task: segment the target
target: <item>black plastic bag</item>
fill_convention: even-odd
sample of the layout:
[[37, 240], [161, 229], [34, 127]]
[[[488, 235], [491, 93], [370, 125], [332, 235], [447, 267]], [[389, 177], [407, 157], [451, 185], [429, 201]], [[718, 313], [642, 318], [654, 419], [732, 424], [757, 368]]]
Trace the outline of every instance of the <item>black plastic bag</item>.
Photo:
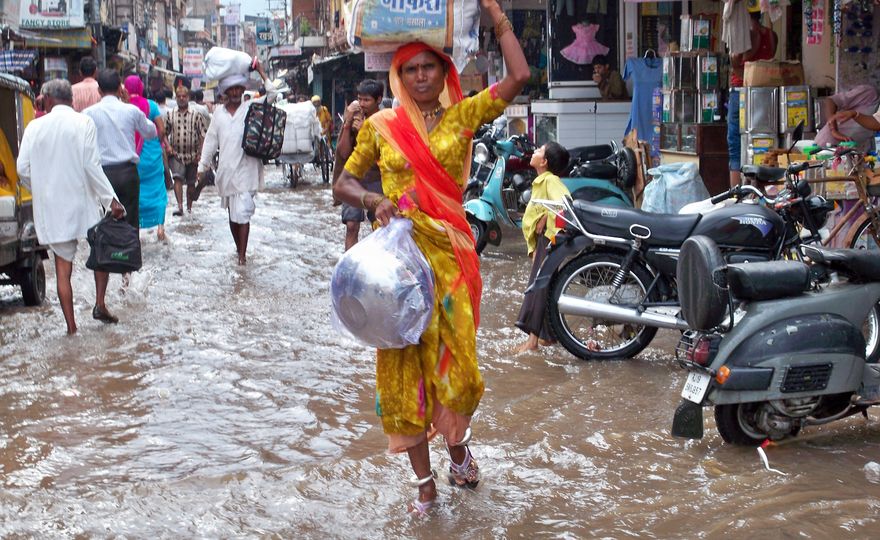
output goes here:
[[139, 270], [142, 265], [141, 247], [138, 230], [125, 221], [115, 219], [111, 215], [107, 215], [87, 231], [87, 237], [91, 250], [85, 266], [92, 270], [114, 273], [127, 273]]

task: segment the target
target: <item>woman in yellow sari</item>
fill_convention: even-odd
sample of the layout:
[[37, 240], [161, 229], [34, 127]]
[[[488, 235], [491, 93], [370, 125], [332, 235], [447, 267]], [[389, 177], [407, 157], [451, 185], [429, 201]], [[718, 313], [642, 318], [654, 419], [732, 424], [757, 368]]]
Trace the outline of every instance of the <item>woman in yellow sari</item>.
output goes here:
[[[443, 435], [450, 454], [449, 483], [461, 487], [475, 487], [479, 480], [476, 462], [466, 444], [470, 438], [469, 422], [485, 389], [476, 360], [476, 339], [482, 283], [473, 238], [462, 207], [461, 196], [469, 170], [472, 135], [479, 126], [497, 117], [524, 86], [531, 73], [509, 20], [495, 0], [481, 0], [482, 9], [491, 17], [507, 68], [506, 78], [472, 98], [463, 99], [457, 71], [447, 56], [422, 43], [407, 44], [395, 53], [389, 75], [390, 86], [401, 107], [373, 114], [359, 131], [356, 147], [334, 187], [334, 197], [355, 207], [372, 210], [383, 227], [398, 214], [413, 220], [413, 238], [432, 266], [435, 276], [435, 299], [432, 319], [419, 344], [402, 349], [382, 349], [377, 352], [376, 410], [389, 437], [389, 451], [408, 453], [419, 492], [410, 509], [421, 514], [431, 508], [437, 495], [427, 442], [438, 433]], [[358, 180], [376, 163], [380, 166], [384, 196], [365, 190]]]

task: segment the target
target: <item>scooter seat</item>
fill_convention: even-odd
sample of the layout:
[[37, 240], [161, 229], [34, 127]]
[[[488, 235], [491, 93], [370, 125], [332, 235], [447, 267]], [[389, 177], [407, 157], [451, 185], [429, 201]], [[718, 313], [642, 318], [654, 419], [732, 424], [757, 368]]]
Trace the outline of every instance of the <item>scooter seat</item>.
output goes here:
[[832, 270], [840, 272], [850, 279], [861, 282], [871, 282], [880, 281], [880, 254], [873, 251], [850, 249], [833, 249], [810, 245], [802, 245], [801, 252], [816, 264], [822, 265]]
[[741, 174], [746, 177], [756, 179], [757, 181], [767, 183], [776, 182], [784, 178], [786, 169], [782, 168], [747, 164], [742, 166], [741, 170]]
[[574, 175], [587, 178], [610, 179], [616, 179], [618, 174], [618, 168], [612, 164], [601, 162], [594, 163], [586, 163], [576, 167], [573, 171]]
[[575, 199], [572, 204], [577, 217], [586, 229], [592, 234], [630, 239], [634, 238], [629, 228], [634, 225], [639, 225], [641, 230], [636, 232], [640, 234], [645, 233], [644, 229], [650, 231], [649, 243], [653, 246], [664, 247], [679, 247], [692, 232], [702, 216], [698, 214], [685, 215], [675, 214], [659, 214], [646, 212], [638, 209], [614, 207], [595, 204]]
[[740, 300], [759, 301], [796, 296], [801, 294], [810, 288], [810, 273], [809, 268], [806, 264], [796, 261], [769, 261], [767, 262], [737, 263], [727, 265], [727, 279], [729, 289], [732, 295]]

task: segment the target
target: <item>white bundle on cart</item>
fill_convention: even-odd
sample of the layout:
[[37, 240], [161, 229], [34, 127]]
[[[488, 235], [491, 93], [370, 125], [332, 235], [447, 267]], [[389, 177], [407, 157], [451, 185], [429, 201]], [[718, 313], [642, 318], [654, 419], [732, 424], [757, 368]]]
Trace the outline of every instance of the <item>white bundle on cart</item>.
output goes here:
[[289, 154], [313, 154], [313, 142], [321, 133], [321, 125], [317, 117], [315, 106], [310, 102], [303, 102], [294, 104], [286, 104], [282, 108], [287, 114], [282, 151], [282, 155]]
[[346, 26], [348, 42], [353, 49], [378, 53], [395, 51], [400, 46], [410, 42], [421, 41], [450, 55], [456, 65], [462, 67], [466, 64], [468, 58], [479, 51], [479, 32], [480, 8], [478, 0], [353, 0], [348, 5]]

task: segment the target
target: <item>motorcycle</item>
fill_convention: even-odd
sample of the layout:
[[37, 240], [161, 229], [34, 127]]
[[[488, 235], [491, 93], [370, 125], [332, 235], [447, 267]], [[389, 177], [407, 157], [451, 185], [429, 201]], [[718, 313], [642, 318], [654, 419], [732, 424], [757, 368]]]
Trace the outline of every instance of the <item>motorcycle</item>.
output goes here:
[[[618, 208], [568, 200], [561, 203], [541, 201], [556, 214], [556, 224], [560, 229], [531, 288], [547, 296], [549, 324], [557, 339], [570, 352], [583, 360], [630, 359], [648, 346], [659, 328], [686, 330], [689, 323], [680, 317], [676, 275], [676, 265], [681, 245], [689, 236], [706, 235], [717, 242], [728, 263], [776, 260], [795, 253], [793, 248], [804, 242], [817, 241], [833, 204], [811, 193], [810, 185], [798, 175], [813, 164], [792, 164], [786, 169], [749, 165], [743, 167], [743, 175], [751, 181], [769, 183], [785, 178], [785, 189], [772, 199], [753, 186], [737, 186], [708, 200], [709, 210], [692, 214], [654, 214], [634, 209]], [[726, 204], [731, 197], [736, 202]]]
[[[477, 253], [481, 253], [487, 244], [499, 245], [502, 239], [501, 224], [519, 228], [531, 194], [531, 184], [536, 175], [529, 163], [535, 147], [523, 134], [499, 140], [495, 131], [488, 130], [474, 147], [474, 161], [476, 168], [465, 189], [463, 203], [475, 240]], [[630, 148], [619, 149], [613, 144], [570, 149], [571, 159], [568, 169], [572, 172], [562, 180], [574, 198], [618, 207], [633, 207], [632, 202], [625, 190], [631, 188], [635, 177], [635, 156]]]
[[864, 411], [880, 402], [880, 363], [866, 355], [865, 324], [869, 324], [869, 340], [877, 341], [880, 292], [880, 254], [852, 249], [830, 249], [804, 244], [799, 249], [812, 266], [796, 261], [726, 264], [723, 255], [711, 239], [696, 235], [682, 245], [678, 274], [683, 315], [692, 329], [683, 335], [675, 353], [679, 364], [689, 372], [673, 420], [672, 435], [687, 438], [703, 438], [703, 406], [713, 406], [716, 426], [725, 443], [751, 446], [795, 436], [805, 426], [826, 424]]

